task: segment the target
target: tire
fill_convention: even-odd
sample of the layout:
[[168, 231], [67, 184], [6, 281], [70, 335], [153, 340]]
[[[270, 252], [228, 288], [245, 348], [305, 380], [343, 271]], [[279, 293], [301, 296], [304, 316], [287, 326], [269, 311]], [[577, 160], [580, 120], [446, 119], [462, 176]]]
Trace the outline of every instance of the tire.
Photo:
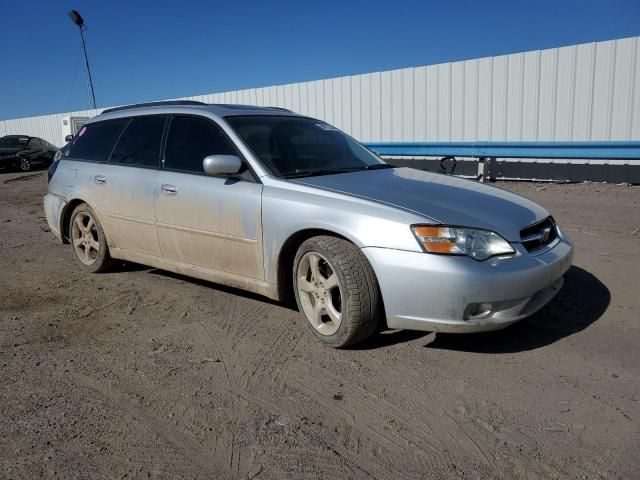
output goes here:
[[336, 348], [346, 347], [366, 339], [375, 331], [383, 314], [383, 307], [375, 273], [364, 255], [355, 245], [343, 239], [329, 236], [317, 236], [306, 240], [299, 248], [294, 260], [293, 273], [294, 292], [298, 308], [310, 329], [323, 343]]
[[20, 157], [19, 160], [18, 166], [20, 170], [24, 172], [28, 172], [32, 170], [32, 165], [30, 159], [27, 157]]
[[113, 261], [110, 255], [104, 231], [94, 212], [88, 205], [83, 203], [77, 206], [72, 213], [69, 228], [69, 239], [71, 244], [74, 257], [79, 265], [85, 270], [92, 273], [96, 273], [106, 271], [113, 265]]

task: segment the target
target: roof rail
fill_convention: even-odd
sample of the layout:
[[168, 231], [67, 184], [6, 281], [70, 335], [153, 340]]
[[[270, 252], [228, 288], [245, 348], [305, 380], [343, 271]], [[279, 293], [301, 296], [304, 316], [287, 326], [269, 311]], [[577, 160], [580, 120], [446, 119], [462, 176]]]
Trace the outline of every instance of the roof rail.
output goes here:
[[105, 109], [102, 113], [108, 113], [125, 110], [157, 106], [181, 106], [196, 105], [203, 106], [208, 104], [201, 102], [197, 101], [185, 100], [177, 100], [173, 101], [163, 101], [143, 103], [129, 105]]
[[258, 106], [254, 105], [234, 104], [226, 104], [218, 103], [216, 104], [210, 104], [212, 105], [226, 108], [237, 109], [244, 109], [267, 110], [272, 110], [288, 112], [294, 113], [290, 110], [285, 108], [272, 106]]
[[274, 110], [289, 112], [292, 112], [292, 110], [281, 107], [269, 106], [271, 107], [264, 107], [266, 108]]

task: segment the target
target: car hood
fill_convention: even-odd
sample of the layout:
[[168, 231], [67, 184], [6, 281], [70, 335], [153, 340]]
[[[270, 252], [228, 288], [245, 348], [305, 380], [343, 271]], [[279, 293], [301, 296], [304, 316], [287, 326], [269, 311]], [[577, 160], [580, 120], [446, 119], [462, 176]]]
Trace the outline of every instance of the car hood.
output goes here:
[[514, 242], [520, 241], [520, 230], [524, 227], [542, 220], [550, 214], [545, 209], [530, 200], [508, 191], [481, 183], [452, 176], [427, 172], [410, 168], [391, 169], [360, 171], [341, 174], [301, 178], [290, 181], [296, 183], [341, 193], [389, 205], [412, 212], [444, 224], [481, 228], [495, 231], [508, 240]]

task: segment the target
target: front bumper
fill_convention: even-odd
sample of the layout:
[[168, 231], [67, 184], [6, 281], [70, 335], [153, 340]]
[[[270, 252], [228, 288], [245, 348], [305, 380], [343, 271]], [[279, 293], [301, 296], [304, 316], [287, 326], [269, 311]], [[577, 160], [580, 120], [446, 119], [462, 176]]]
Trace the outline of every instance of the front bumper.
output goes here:
[[383, 299], [389, 328], [456, 333], [489, 331], [503, 328], [534, 313], [548, 303], [562, 287], [564, 274], [572, 264], [573, 248], [569, 239], [562, 236], [553, 248], [538, 255], [532, 255], [519, 245], [515, 245], [517, 252], [513, 257], [489, 259], [481, 263], [465, 256], [449, 256], [371, 247], [366, 247], [362, 249], [376, 273]]

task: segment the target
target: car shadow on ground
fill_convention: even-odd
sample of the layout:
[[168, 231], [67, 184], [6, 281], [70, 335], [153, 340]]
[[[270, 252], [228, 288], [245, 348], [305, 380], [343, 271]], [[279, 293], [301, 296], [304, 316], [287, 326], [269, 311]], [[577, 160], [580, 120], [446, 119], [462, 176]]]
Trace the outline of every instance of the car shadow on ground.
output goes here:
[[[350, 348], [356, 350], [369, 350], [388, 347], [398, 344], [421, 339], [425, 340], [425, 348], [497, 354], [522, 352], [546, 346], [585, 329], [600, 318], [606, 311], [610, 303], [611, 295], [607, 287], [592, 274], [580, 267], [572, 266], [566, 274], [564, 287], [550, 303], [534, 315], [503, 330], [491, 332], [471, 334], [452, 334], [402, 330], [381, 330], [365, 341]], [[263, 296], [242, 290], [130, 262], [123, 262], [116, 265], [112, 272], [143, 271], [157, 275], [211, 288], [233, 295], [248, 298], [278, 306], [291, 310], [297, 310], [295, 305], [274, 301]]]
[[544, 308], [532, 316], [517, 323], [506, 329], [488, 333], [459, 335], [451, 334], [437, 334], [434, 340], [424, 347], [430, 348], [493, 354], [512, 353], [531, 350], [549, 345], [561, 339], [584, 330], [600, 318], [606, 311], [610, 303], [611, 295], [607, 287], [592, 274], [582, 268], [574, 266], [566, 273], [564, 287], [558, 295]]
[[491, 332], [471, 334], [454, 334], [421, 332], [400, 330], [380, 332], [361, 344], [356, 345], [353, 349], [364, 350], [383, 348], [396, 344], [425, 338], [425, 348], [470, 352], [499, 354], [526, 351], [546, 346], [585, 329], [600, 318], [609, 306], [611, 295], [607, 287], [592, 274], [579, 267], [572, 266], [566, 274], [564, 287], [558, 295], [546, 306], [534, 315], [503, 330]]
[[295, 306], [273, 300], [262, 295], [233, 287], [191, 277], [164, 270], [143, 266], [142, 269], [148, 269], [148, 272], [155, 275], [166, 277], [210, 288], [236, 296], [240, 296], [251, 299], [293, 310], [298, 310]]

